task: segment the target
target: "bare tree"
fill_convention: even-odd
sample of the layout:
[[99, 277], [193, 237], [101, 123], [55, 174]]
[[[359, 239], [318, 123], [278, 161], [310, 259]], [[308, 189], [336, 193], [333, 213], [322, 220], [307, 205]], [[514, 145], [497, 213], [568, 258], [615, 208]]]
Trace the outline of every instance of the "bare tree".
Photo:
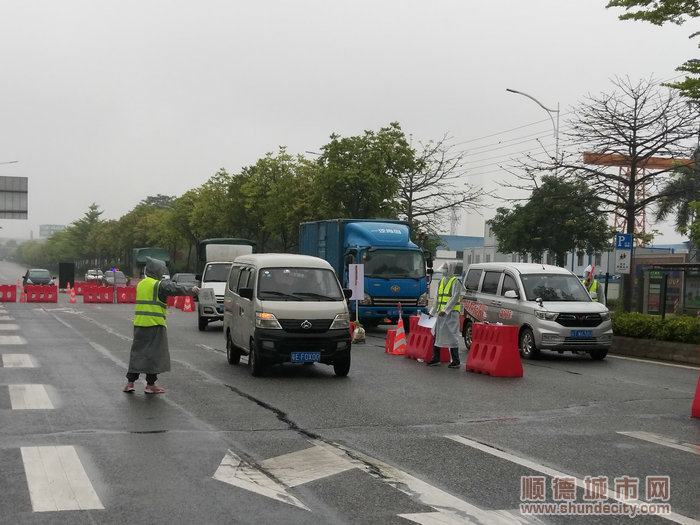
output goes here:
[[[653, 80], [631, 83], [629, 78], [616, 79], [612, 82], [618, 90], [610, 94], [591, 95], [575, 110], [565, 133], [568, 154], [559, 159], [554, 159], [558, 171], [573, 179], [583, 180], [592, 191], [592, 195], [601, 205], [602, 209], [614, 214], [617, 223], [626, 223], [626, 233], [635, 235], [636, 220], [652, 204], [664, 197], [663, 184], [677, 167], [673, 159], [688, 158], [693, 146], [688, 140], [697, 137], [697, 109], [675, 91], [659, 87]], [[623, 278], [623, 305], [626, 311], [631, 308], [632, 279]]]
[[436, 234], [452, 212], [467, 210], [476, 210], [482, 206], [482, 199], [492, 194], [466, 181], [467, 174], [463, 164], [464, 154], [452, 152], [452, 147], [446, 144], [447, 136], [439, 140], [421, 143], [415, 154], [415, 163], [411, 168], [399, 174], [401, 184], [397, 196], [400, 213], [411, 226], [411, 231]]

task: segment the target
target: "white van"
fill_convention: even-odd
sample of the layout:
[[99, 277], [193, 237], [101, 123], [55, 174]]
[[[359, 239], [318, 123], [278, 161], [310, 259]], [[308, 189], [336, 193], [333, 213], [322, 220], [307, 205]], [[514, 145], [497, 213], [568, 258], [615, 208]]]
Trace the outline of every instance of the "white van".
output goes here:
[[464, 313], [462, 332], [467, 349], [471, 346], [473, 322], [500, 323], [519, 327], [519, 346], [521, 356], [528, 359], [536, 357], [540, 350], [587, 352], [594, 360], [604, 359], [612, 343], [613, 333], [609, 310], [604, 305], [593, 300], [577, 276], [565, 268], [549, 265], [531, 263], [482, 263], [470, 265], [461, 277], [466, 291], [463, 299]]
[[322, 259], [311, 256], [291, 254], [251, 254], [237, 257], [232, 265], [224, 294], [223, 330], [226, 341], [228, 363], [239, 364], [241, 355], [248, 355], [252, 376], [263, 375], [265, 365], [284, 362], [301, 363], [319, 362], [333, 366], [336, 376], [345, 376], [349, 373], [351, 344], [350, 317], [346, 300], [351, 294], [351, 290], [343, 290], [331, 265]]

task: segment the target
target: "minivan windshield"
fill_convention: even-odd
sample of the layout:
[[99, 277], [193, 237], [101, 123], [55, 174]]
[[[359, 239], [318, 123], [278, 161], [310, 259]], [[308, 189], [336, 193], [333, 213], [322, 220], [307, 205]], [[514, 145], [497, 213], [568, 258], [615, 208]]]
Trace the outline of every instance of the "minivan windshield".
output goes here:
[[340, 301], [345, 299], [333, 270], [329, 269], [298, 267], [278, 267], [276, 268], [264, 268], [259, 272], [258, 293], [258, 298], [262, 300], [293, 301]]
[[591, 301], [590, 297], [580, 281], [576, 276], [563, 274], [522, 274], [521, 277], [527, 300], [534, 301], [539, 298], [545, 301]]

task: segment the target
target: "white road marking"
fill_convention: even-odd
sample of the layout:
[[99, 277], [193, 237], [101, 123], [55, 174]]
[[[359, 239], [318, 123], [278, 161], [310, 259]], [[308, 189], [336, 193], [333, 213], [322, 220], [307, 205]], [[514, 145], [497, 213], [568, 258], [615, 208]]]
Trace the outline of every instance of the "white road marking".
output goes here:
[[0, 323], [0, 331], [15, 331], [19, 330], [19, 326], [17, 324], [9, 323]]
[[289, 487], [293, 487], [355, 468], [355, 465], [346, 459], [318, 446], [315, 446], [296, 452], [283, 455], [263, 461], [260, 464], [263, 469]]
[[14, 385], [8, 385], [11, 405], [12, 409], [16, 410], [33, 409], [52, 409], [54, 408], [44, 386], [40, 384], [18, 384]]
[[700, 445], [689, 443], [683, 443], [673, 439], [660, 435], [642, 431], [626, 431], [617, 433], [620, 434], [661, 445], [672, 448], [700, 455]]
[[25, 470], [33, 511], [40, 512], [75, 510], [100, 509], [104, 508], [80, 462], [75, 448], [71, 446], [44, 446], [40, 447], [20, 447]]
[[[522, 466], [548, 476], [553, 477], [563, 477], [572, 478], [577, 486], [585, 490], [586, 486], [584, 481], [572, 475], [547, 467], [543, 465], [514, 455], [458, 435], [448, 435], [444, 437], [481, 451]], [[672, 512], [667, 514], [660, 513], [655, 516], [685, 525], [700, 525], [700, 521]], [[647, 503], [640, 500], [618, 498], [614, 495], [614, 491], [610, 489], [608, 498], [618, 502], [630, 505], [639, 505]]]
[[27, 343], [22, 337], [15, 335], [0, 335], [0, 345], [23, 345]]
[[658, 361], [653, 359], [635, 358], [626, 356], [614, 355], [609, 355], [606, 357], [610, 358], [640, 362], [649, 364], [653, 364], [665, 366], [682, 368], [695, 370], [699, 369], [697, 365], [680, 364]]
[[221, 462], [214, 475], [213, 478], [240, 488], [310, 511], [310, 509], [299, 500], [286, 492], [286, 487], [273, 479], [268, 475], [244, 460], [229, 450]]
[[7, 315], [0, 315], [0, 321], [8, 321], [13, 320], [15, 319], [11, 316]]
[[30, 355], [28, 354], [3, 354], [2, 359], [3, 367], [8, 368], [32, 368], [36, 367]]

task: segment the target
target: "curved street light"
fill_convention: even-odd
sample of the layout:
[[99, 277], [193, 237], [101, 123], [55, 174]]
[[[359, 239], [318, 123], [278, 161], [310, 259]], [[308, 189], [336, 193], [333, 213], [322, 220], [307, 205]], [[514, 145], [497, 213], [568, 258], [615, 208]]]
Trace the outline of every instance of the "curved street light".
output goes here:
[[[524, 96], [532, 100], [548, 113], [548, 115], [553, 124], [555, 141], [555, 174], [556, 174], [559, 162], [559, 118], [560, 112], [559, 107], [559, 103], [557, 103], [557, 109], [549, 109], [534, 97], [526, 93], [508, 88], [506, 88], [506, 91]], [[556, 113], [557, 116], [556, 123], [551, 113]]]

